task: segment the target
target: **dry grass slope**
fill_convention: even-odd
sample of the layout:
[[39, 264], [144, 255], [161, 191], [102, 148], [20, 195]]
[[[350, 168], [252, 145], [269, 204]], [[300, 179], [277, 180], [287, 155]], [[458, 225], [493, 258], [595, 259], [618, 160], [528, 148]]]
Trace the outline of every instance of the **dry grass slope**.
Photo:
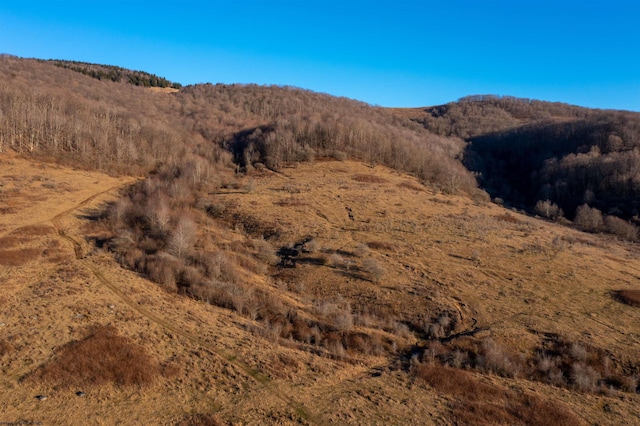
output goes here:
[[[2, 280], [0, 342], [3, 399], [0, 408], [10, 420], [28, 417], [45, 423], [54, 415], [73, 425], [95, 420], [161, 424], [294, 423], [385, 424], [557, 424], [632, 424], [638, 417], [637, 325], [619, 319], [637, 314], [637, 309], [611, 300], [612, 288], [636, 289], [637, 246], [602, 236], [588, 235], [461, 196], [447, 195], [406, 175], [352, 161], [325, 161], [288, 168], [277, 174], [264, 170], [214, 180], [228, 184], [194, 183], [193, 174], [160, 172], [116, 198], [105, 191], [127, 181], [84, 172], [34, 166], [16, 157], [5, 169], [25, 184], [23, 198], [14, 197], [19, 214], [1, 218], [3, 250], [38, 249], [43, 254], [16, 266], [0, 266]], [[59, 199], [55, 188], [28, 187], [29, 172], [68, 182], [68, 192]], [[277, 201], [292, 195], [308, 203], [280, 206]], [[126, 266], [143, 272], [157, 284], [114, 263], [114, 255]], [[79, 400], [70, 389], [85, 388], [88, 397]], [[359, 182], [354, 175], [376, 176], [376, 182]], [[252, 181], [252, 191], [241, 191]], [[44, 393], [47, 402], [34, 399]]]

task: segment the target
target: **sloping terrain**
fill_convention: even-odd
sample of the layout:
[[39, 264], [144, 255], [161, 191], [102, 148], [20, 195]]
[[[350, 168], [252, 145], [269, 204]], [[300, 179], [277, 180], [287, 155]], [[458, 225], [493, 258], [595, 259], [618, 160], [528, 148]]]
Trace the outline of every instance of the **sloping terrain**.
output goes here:
[[[2, 312], [0, 338], [3, 396], [0, 409], [6, 421], [40, 421], [46, 424], [266, 424], [447, 424], [461, 420], [459, 411], [468, 396], [437, 384], [432, 373], [422, 380], [418, 366], [441, 365], [442, 347], [457, 341], [469, 346], [488, 341], [506, 357], [529, 357], [557, 335], [572, 343], [577, 358], [604, 350], [610, 371], [620, 368], [625, 380], [637, 374], [638, 309], [613, 299], [611, 290], [637, 289], [640, 272], [636, 246], [567, 229], [460, 196], [446, 195], [420, 185], [416, 179], [379, 166], [374, 168], [355, 162], [322, 161], [285, 169], [280, 173], [265, 171], [239, 177], [236, 189], [221, 190], [210, 198], [235, 213], [280, 229], [267, 242], [276, 249], [311, 237], [316, 243], [293, 257], [296, 266], [276, 262], [256, 273], [246, 271], [248, 282], [308, 318], [340, 309], [343, 314], [340, 334], [380, 335], [378, 350], [345, 341], [341, 351], [283, 336], [271, 321], [176, 294], [116, 264], [113, 254], [95, 246], [105, 232], [96, 215], [131, 179], [68, 169], [2, 154], [3, 204], [15, 210], [2, 216]], [[497, 361], [479, 368], [468, 364], [464, 385], [471, 391], [493, 395], [491, 403], [474, 400], [477, 424], [493, 423], [510, 411], [501, 398], [516, 400], [524, 395], [539, 404], [551, 403], [571, 420], [564, 424], [639, 424], [638, 395], [631, 391], [632, 382], [581, 388], [571, 378], [554, 386], [527, 376], [526, 368], [506, 363], [512, 372], [499, 370]], [[61, 364], [59, 360], [95, 368], [86, 357], [104, 334], [116, 343], [96, 358], [115, 359], [116, 378], [99, 378]], [[224, 214], [214, 230], [221, 238], [252, 244], [254, 237], [240, 226], [230, 227]], [[117, 351], [139, 355], [139, 364], [131, 365], [118, 358]], [[441, 320], [443, 311], [450, 319], [446, 326]], [[480, 417], [493, 412], [493, 420]], [[95, 326], [112, 326], [110, 332]]]
[[[136, 86], [169, 84], [154, 75], [89, 64], [68, 63], [66, 69], [47, 62], [0, 56], [0, 128], [0, 395], [0, 421], [57, 424], [562, 424], [639, 424], [638, 394], [640, 374], [638, 306], [640, 269], [636, 226], [614, 215], [632, 214], [634, 204], [619, 200], [629, 211], [601, 213], [585, 205], [583, 228], [596, 233], [615, 224], [620, 239], [561, 226], [556, 203], [548, 199], [538, 213], [559, 222], [541, 221], [489, 202], [489, 195], [475, 188], [475, 178], [460, 162], [478, 161], [485, 184], [489, 169], [503, 171], [508, 162], [492, 154], [516, 151], [531, 128], [550, 147], [566, 154], [556, 165], [586, 165], [587, 174], [619, 157], [622, 162], [635, 142], [633, 116], [624, 114], [601, 115], [591, 110], [522, 100], [481, 98], [423, 111], [393, 111], [290, 87], [204, 84], [169, 90]], [[541, 136], [559, 134], [588, 135], [586, 147], [605, 139], [612, 152], [568, 154], [575, 146], [557, 145]], [[491, 156], [471, 156], [488, 131], [502, 136], [485, 140]], [[535, 137], [528, 146], [532, 165], [544, 156]], [[622, 120], [615, 127], [590, 125], [595, 116]], [[594, 200], [608, 192], [593, 189]]]

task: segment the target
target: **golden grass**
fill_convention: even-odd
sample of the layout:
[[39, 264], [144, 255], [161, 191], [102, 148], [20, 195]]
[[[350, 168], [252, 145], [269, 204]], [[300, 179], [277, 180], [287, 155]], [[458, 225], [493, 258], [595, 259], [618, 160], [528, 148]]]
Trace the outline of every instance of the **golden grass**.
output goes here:
[[35, 225], [28, 225], [18, 229], [12, 234], [16, 235], [29, 237], [38, 236], [43, 236], [50, 235], [55, 233], [55, 229], [50, 225], [41, 225], [37, 224]]
[[[428, 344], [425, 329], [436, 321], [445, 336], [480, 331], [468, 340], [490, 338], [500, 347], [529, 361], [538, 350], [573, 352], [580, 356], [579, 347], [544, 345], [545, 336], [553, 332], [586, 349], [586, 366], [592, 353], [612, 356], [612, 369], [625, 362], [631, 372], [637, 352], [633, 324], [619, 320], [636, 308], [611, 302], [610, 288], [634, 288], [633, 276], [640, 267], [637, 247], [545, 223], [492, 205], [479, 205], [462, 196], [446, 196], [428, 187], [410, 194], [402, 182], [419, 182], [377, 166], [373, 172], [387, 182], [367, 185], [351, 178], [356, 175], [372, 175], [372, 168], [353, 162], [324, 161], [256, 176], [252, 193], [208, 194], [211, 202], [226, 206], [206, 227], [211, 237], [201, 242], [207, 258], [222, 250], [220, 263], [224, 286], [209, 289], [216, 298], [221, 293], [235, 312], [176, 295], [134, 273], [119, 268], [108, 253], [90, 247], [84, 260], [75, 259], [70, 242], [53, 234], [30, 236], [1, 249], [37, 248], [43, 255], [34, 261], [12, 268], [0, 266], [3, 314], [0, 341], [8, 344], [3, 353], [0, 409], [9, 420], [28, 417], [43, 422], [55, 415], [72, 425], [94, 422], [152, 424], [260, 424], [264, 423], [407, 424], [449, 423], [468, 424], [517, 424], [572, 423], [575, 411], [588, 424], [627, 424], [634, 421], [639, 401], [637, 394], [612, 389], [602, 394], [584, 394], [571, 385], [561, 388], [536, 381], [451, 369], [431, 378], [433, 385], [416, 385], [416, 379], [403, 370], [386, 367], [404, 360], [410, 349]], [[46, 380], [38, 373], [57, 361], [69, 348], [100, 347], [86, 334], [92, 324], [114, 324], [120, 353], [131, 353], [131, 346], [141, 348], [153, 365], [169, 363], [179, 370], [169, 379], [160, 367], [142, 392], [112, 376], [81, 400], [60, 383], [74, 383], [60, 365], [55, 369], [62, 379]], [[58, 170], [72, 190], [59, 199], [54, 192], [46, 202], [26, 197], [20, 207], [26, 214], [0, 218], [5, 239], [18, 227], [46, 221], [108, 187], [97, 176]], [[295, 268], [282, 268], [259, 261], [252, 239], [267, 233], [273, 248], [287, 247], [313, 236], [316, 249], [300, 254]], [[64, 231], [86, 247], [87, 211], [82, 207], [59, 219]], [[283, 182], [295, 182], [296, 196], [309, 202], [303, 209], [280, 207]], [[375, 283], [362, 268], [365, 257], [374, 256], [386, 273]], [[451, 348], [482, 351], [460, 337], [451, 339]], [[42, 392], [50, 394], [46, 413], [38, 408], [33, 396]], [[335, 252], [343, 259], [339, 269], [319, 260]], [[69, 255], [65, 263], [54, 268], [46, 259]], [[186, 261], [185, 275], [199, 258]], [[349, 220], [345, 207], [352, 209], [356, 220]], [[477, 391], [475, 399], [466, 388]], [[360, 252], [364, 244], [372, 250]]]

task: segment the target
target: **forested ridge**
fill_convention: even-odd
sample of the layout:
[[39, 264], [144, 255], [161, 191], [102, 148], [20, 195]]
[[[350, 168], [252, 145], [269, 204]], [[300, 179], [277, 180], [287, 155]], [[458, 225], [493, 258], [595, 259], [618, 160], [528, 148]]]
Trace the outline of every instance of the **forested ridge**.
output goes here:
[[[607, 215], [638, 223], [640, 186], [640, 114], [636, 112], [588, 109], [564, 104], [509, 97], [487, 96], [473, 96], [445, 105], [414, 111], [412, 118], [434, 132], [443, 136], [457, 136], [468, 141], [464, 155], [464, 164], [478, 175], [480, 185], [494, 197], [501, 199], [513, 206], [554, 218], [560, 216], [560, 209], [568, 219], [575, 220], [584, 230], [599, 231], [607, 229], [604, 219]], [[579, 211], [597, 216], [595, 222], [587, 224], [584, 217], [577, 217]]]
[[161, 163], [174, 162], [188, 153], [232, 166], [232, 159], [243, 169], [258, 164], [274, 170], [295, 162], [311, 160], [317, 156], [352, 157], [373, 164], [381, 164], [416, 175], [424, 181], [451, 191], [474, 189], [475, 181], [458, 159], [465, 145], [459, 138], [439, 136], [408, 120], [398, 118], [388, 111], [359, 102], [289, 87], [274, 86], [205, 84], [186, 87], [175, 93], [153, 93], [128, 80], [98, 79], [86, 73], [79, 73], [55, 63], [4, 56], [0, 61], [0, 74], [3, 82], [0, 94], [0, 149], [11, 148], [21, 152], [52, 156], [78, 165], [121, 173], [145, 173]]
[[[102, 235], [95, 244], [109, 250], [119, 262], [172, 292], [183, 294], [261, 321], [263, 332], [296, 341], [329, 356], [346, 357], [345, 347], [358, 353], [393, 353], [406, 344], [406, 328], [383, 312], [373, 315], [374, 304], [360, 308], [374, 326], [364, 333], [352, 331], [353, 319], [349, 302], [321, 302], [303, 309], [266, 291], [247, 277], [280, 273], [292, 256], [320, 251], [310, 236], [292, 241], [285, 224], [273, 223], [237, 210], [225, 194], [251, 193], [251, 176], [280, 171], [314, 159], [359, 160], [374, 168], [378, 163], [415, 176], [424, 184], [448, 193], [476, 191], [475, 180], [460, 161], [464, 143], [460, 138], [438, 136], [406, 118], [397, 118], [391, 111], [362, 103], [296, 88], [274, 86], [205, 84], [183, 87], [177, 92], [155, 92], [126, 80], [98, 79], [93, 75], [46, 62], [4, 56], [0, 61], [0, 151], [11, 150], [38, 158], [116, 174], [144, 176], [139, 182], [128, 187], [118, 200], [96, 213], [95, 221]], [[369, 246], [361, 245], [362, 265], [357, 268], [373, 282], [385, 272], [375, 259], [367, 257]], [[323, 252], [314, 262], [352, 267], [335, 252], [333, 258]], [[241, 243], [232, 243], [219, 235], [242, 235]], [[393, 332], [393, 337], [380, 339], [379, 328]], [[296, 203], [295, 199], [284, 199], [283, 204]]]

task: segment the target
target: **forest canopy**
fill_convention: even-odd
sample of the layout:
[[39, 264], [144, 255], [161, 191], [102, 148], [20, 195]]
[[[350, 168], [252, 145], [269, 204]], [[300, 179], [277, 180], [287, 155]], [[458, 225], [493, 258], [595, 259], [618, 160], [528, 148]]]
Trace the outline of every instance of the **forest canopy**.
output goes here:
[[472, 96], [450, 104], [413, 111], [412, 119], [439, 135], [461, 137], [468, 143], [464, 155], [465, 165], [479, 176], [479, 182], [492, 196], [500, 198], [514, 206], [534, 212], [537, 202], [548, 200], [562, 209], [569, 219], [573, 219], [579, 206], [586, 204], [606, 214], [638, 222], [640, 186], [640, 114], [634, 112], [590, 109], [565, 104], [496, 96]]

